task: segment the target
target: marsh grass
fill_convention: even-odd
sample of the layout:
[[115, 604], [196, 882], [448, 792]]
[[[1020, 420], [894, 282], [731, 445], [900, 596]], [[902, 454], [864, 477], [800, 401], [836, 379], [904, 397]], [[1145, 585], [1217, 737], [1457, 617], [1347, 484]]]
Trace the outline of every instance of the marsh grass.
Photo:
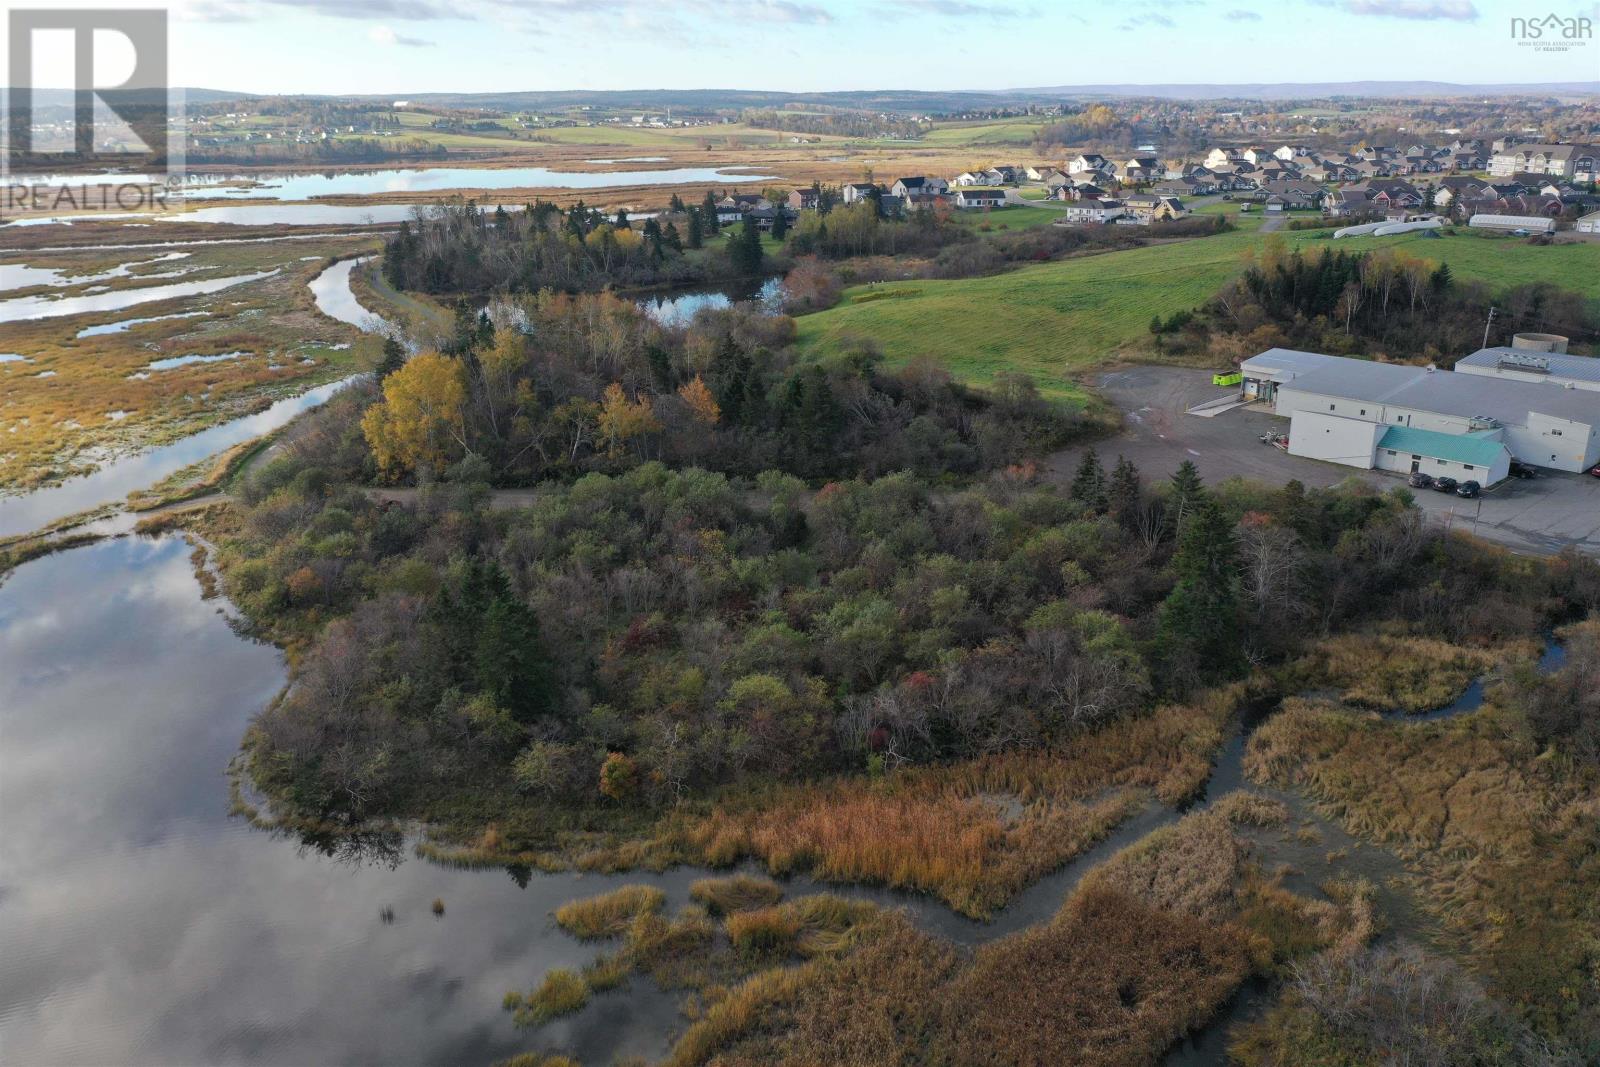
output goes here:
[[496, 1062], [495, 1067], [584, 1067], [576, 1060], [560, 1054], [533, 1052], [524, 1052]]
[[1429, 638], [1410, 636], [1353, 634], [1329, 638], [1315, 645], [1293, 669], [1314, 685], [1338, 688], [1342, 700], [1355, 706], [1383, 711], [1399, 710], [1411, 713], [1421, 713], [1449, 705], [1477, 678], [1494, 667], [1504, 651], [1471, 648]]
[[689, 893], [691, 899], [705, 906], [712, 915], [729, 915], [736, 912], [771, 906], [781, 900], [784, 894], [782, 887], [770, 879], [741, 874], [727, 877], [702, 879], [692, 884]]
[[736, 805], [725, 805], [678, 833], [674, 846], [690, 858], [716, 865], [732, 864], [747, 856], [762, 859], [773, 874], [805, 872], [828, 881], [876, 883], [934, 894], [963, 915], [986, 917], [1026, 886], [1090, 848], [1149, 802], [1150, 795], [1172, 805], [1195, 795], [1204, 784], [1229, 720], [1254, 693], [1241, 684], [1214, 691], [1189, 705], [1171, 705], [1091, 731], [1053, 751], [1008, 753], [952, 765], [907, 770], [883, 780], [852, 779], [778, 790]]
[[1443, 922], [1469, 963], [1487, 978], [1490, 988], [1546, 1036], [1565, 1037], [1600, 1052], [1600, 789], [1590, 773], [1542, 753], [1521, 739], [1515, 716], [1497, 703], [1503, 696], [1496, 689], [1483, 713], [1425, 724], [1394, 723], [1340, 713], [1337, 708], [1295, 700], [1253, 734], [1245, 759], [1252, 780], [1297, 788], [1356, 835], [1392, 847], [1405, 861], [1421, 904]]
[[589, 940], [612, 938], [627, 932], [637, 918], [659, 912], [665, 903], [665, 893], [658, 888], [642, 885], [628, 885], [600, 896], [569, 902], [556, 910], [555, 919], [558, 925], [580, 939]]
[[[0, 351], [21, 353], [32, 362], [0, 364], [0, 487], [32, 488], [88, 471], [109, 455], [167, 443], [215, 424], [263, 408], [277, 398], [341, 376], [375, 359], [377, 342], [317, 312], [306, 282], [319, 266], [300, 257], [356, 247], [369, 237], [191, 247], [192, 255], [180, 263], [197, 271], [173, 282], [278, 268], [278, 275], [209, 294], [156, 301], [123, 310], [0, 323]], [[147, 365], [158, 358], [191, 354], [208, 355], [241, 350], [249, 354], [238, 359], [150, 372]], [[78, 337], [84, 326], [151, 318], [122, 332]], [[118, 261], [141, 258], [144, 252], [117, 251]], [[199, 310], [210, 312], [195, 318], [159, 318]], [[35, 257], [39, 264], [57, 265], [53, 253]], [[129, 288], [134, 279], [120, 278], [111, 287]]]
[[565, 968], [556, 968], [548, 972], [539, 986], [517, 1002], [512, 1008], [515, 1022], [520, 1026], [536, 1026], [555, 1018], [575, 1012], [588, 1003], [590, 988], [582, 975]]
[[[668, 1064], [895, 1065], [1087, 1064], [1096, 1067], [1153, 1062], [1184, 1032], [1205, 1022], [1249, 975], [1277, 969], [1306, 954], [1366, 936], [1371, 923], [1342, 901], [1371, 901], [1355, 887], [1328, 902], [1297, 897], [1263, 874], [1234, 827], [1283, 823], [1283, 807], [1263, 798], [1236, 793], [1123, 850], [1088, 875], [1054, 918], [964, 954], [940, 938], [919, 931], [903, 913], [823, 896], [728, 917], [744, 942], [759, 949], [746, 961], [769, 964], [717, 997], [708, 989], [706, 1006], [673, 1049]], [[824, 953], [805, 953], [807, 925], [841, 932]]]

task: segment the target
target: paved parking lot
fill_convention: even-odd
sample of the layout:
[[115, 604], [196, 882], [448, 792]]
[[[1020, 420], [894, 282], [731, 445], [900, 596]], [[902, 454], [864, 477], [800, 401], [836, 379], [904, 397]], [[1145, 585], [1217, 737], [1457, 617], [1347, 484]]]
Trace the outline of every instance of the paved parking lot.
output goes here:
[[[1109, 467], [1119, 453], [1136, 463], [1148, 479], [1164, 478], [1184, 459], [1192, 460], [1208, 483], [1236, 475], [1278, 486], [1294, 478], [1308, 485], [1329, 486], [1355, 476], [1383, 489], [1405, 484], [1400, 476], [1374, 471], [1364, 471], [1290, 455], [1257, 440], [1262, 433], [1287, 431], [1288, 422], [1252, 404], [1208, 419], [1184, 414], [1190, 407], [1230, 391], [1210, 385], [1210, 372], [1178, 368], [1137, 366], [1106, 372], [1096, 383], [1103, 393], [1124, 412], [1124, 434], [1096, 446]], [[1473, 501], [1425, 490], [1415, 492], [1419, 506], [1440, 521], [1527, 553], [1551, 554], [1570, 544], [1600, 556], [1600, 477], [1550, 472], [1530, 482], [1510, 479]], [[1053, 456], [1049, 469], [1053, 477], [1069, 480], [1082, 450], [1076, 449]]]

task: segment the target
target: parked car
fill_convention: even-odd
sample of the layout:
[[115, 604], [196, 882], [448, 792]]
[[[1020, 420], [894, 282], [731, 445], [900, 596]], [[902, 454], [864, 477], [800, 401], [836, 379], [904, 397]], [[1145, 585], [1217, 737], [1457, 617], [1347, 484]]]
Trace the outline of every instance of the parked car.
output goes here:
[[1475, 498], [1479, 496], [1480, 492], [1480, 484], [1474, 480], [1468, 480], [1461, 483], [1455, 491], [1457, 496], [1465, 498]]
[[1509, 476], [1521, 479], [1533, 479], [1538, 476], [1537, 471], [1532, 467], [1520, 461], [1513, 460], [1510, 464], [1509, 471]]
[[1432, 488], [1438, 492], [1447, 493], [1454, 492], [1458, 486], [1457, 480], [1447, 476], [1439, 476], [1434, 479]]
[[1422, 472], [1412, 472], [1409, 477], [1409, 484], [1411, 488], [1423, 489], [1432, 488], [1434, 479], [1429, 475]]

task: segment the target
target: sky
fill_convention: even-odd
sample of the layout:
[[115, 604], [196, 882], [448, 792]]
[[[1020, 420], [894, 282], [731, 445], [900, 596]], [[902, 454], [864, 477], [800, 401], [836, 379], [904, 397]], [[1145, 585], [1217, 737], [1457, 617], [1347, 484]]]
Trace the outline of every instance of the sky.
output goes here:
[[[264, 93], [406, 93], [573, 89], [720, 88], [808, 91], [863, 89], [1000, 89], [1049, 85], [1414, 80], [1484, 83], [1600, 80], [1600, 33], [1567, 52], [1552, 53], [1517, 44], [1510, 26], [1514, 17], [1581, 16], [1600, 28], [1600, 3], [1539, 0], [1126, 0], [1093, 4], [1077, 0], [501, 0], [175, 0], [169, 5], [173, 84]], [[155, 6], [148, 0], [102, 0], [89, 6]], [[34, 0], [29, 6], [79, 6], [77, 0]], [[115, 70], [114, 49], [103, 65]]]

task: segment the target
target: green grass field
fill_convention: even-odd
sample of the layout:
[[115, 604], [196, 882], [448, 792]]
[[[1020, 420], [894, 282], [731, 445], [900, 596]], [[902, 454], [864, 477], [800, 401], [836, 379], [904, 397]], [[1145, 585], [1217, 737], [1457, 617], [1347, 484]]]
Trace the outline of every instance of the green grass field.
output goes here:
[[[1108, 361], [1124, 346], [1147, 339], [1151, 316], [1165, 315], [1203, 303], [1242, 268], [1245, 256], [1265, 238], [1252, 226], [1216, 236], [1063, 260], [978, 279], [894, 282], [848, 290], [839, 306], [798, 319], [801, 346], [817, 355], [852, 337], [871, 338], [895, 364], [925, 355], [936, 359], [963, 380], [985, 385], [998, 371], [1016, 369], [1034, 376], [1046, 396], [1076, 400], [1083, 392], [1070, 378], [1073, 373]], [[1434, 240], [1408, 235], [1377, 239], [1347, 239], [1337, 243], [1354, 251], [1395, 244], [1421, 257], [1449, 263], [1457, 279], [1481, 279], [1498, 288], [1542, 279], [1573, 289], [1600, 275], [1600, 244], [1533, 246], [1523, 241], [1461, 234]], [[1316, 231], [1281, 233], [1288, 245], [1310, 250], [1334, 243]]]
[[1046, 123], [1040, 120], [1019, 118], [992, 122], [964, 123], [937, 126], [924, 137], [924, 142], [931, 145], [947, 147], [964, 145], [995, 144], [1030, 144]]
[[993, 231], [1029, 229], [1050, 224], [1061, 217], [1061, 211], [1055, 208], [1018, 205], [1010, 205], [1001, 208], [986, 210], [956, 211], [951, 218], [958, 223], [980, 229], [986, 225]]

